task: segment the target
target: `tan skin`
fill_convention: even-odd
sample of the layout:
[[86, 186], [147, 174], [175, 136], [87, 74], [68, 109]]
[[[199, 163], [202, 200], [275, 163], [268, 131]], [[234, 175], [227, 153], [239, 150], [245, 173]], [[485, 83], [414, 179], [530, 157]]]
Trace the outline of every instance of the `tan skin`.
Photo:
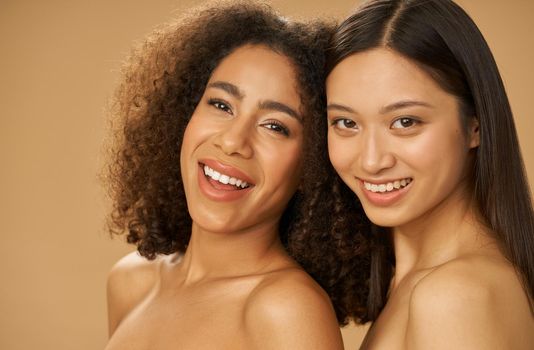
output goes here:
[[411, 61], [386, 48], [379, 48], [349, 56], [333, 69], [327, 80], [330, 158], [338, 173], [360, 199], [367, 215], [376, 224], [392, 228], [396, 261], [396, 268], [385, 307], [367, 334], [361, 349], [385, 350], [454, 349], [531, 349], [534, 342], [534, 319], [530, 311], [527, 296], [513, 267], [500, 251], [488, 228], [483, 225], [472, 201], [472, 193], [467, 174], [474, 159], [473, 151], [479, 144], [478, 124], [473, 118], [466, 129], [461, 125], [458, 102], [455, 97], [444, 91], [430, 76]]
[[[109, 324], [110, 340], [106, 349], [309, 349], [344, 349], [333, 308], [326, 293], [286, 253], [279, 239], [277, 226], [284, 208], [298, 185], [303, 139], [302, 117], [294, 70], [287, 58], [263, 46], [242, 46], [226, 57], [214, 71], [186, 130], [181, 151], [181, 169], [190, 213], [193, 220], [191, 240], [184, 255], [161, 256], [151, 262], [133, 253], [120, 260], [110, 273], [108, 284]], [[205, 161], [222, 173], [236, 171], [247, 176], [249, 187], [235, 196], [236, 192], [205, 175], [201, 169]]]

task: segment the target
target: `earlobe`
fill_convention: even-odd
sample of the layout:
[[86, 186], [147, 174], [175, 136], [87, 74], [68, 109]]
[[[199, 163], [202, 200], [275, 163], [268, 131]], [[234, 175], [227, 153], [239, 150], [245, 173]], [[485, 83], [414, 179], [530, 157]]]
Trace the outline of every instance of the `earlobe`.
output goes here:
[[470, 120], [469, 127], [469, 148], [475, 148], [479, 146], [480, 144], [480, 131], [478, 118], [474, 117]]

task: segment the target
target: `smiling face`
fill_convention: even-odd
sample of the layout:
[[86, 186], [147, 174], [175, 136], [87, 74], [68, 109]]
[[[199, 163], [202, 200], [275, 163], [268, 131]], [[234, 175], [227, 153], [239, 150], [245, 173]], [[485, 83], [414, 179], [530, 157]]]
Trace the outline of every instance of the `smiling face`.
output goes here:
[[392, 227], [404, 225], [429, 215], [445, 203], [466, 197], [464, 190], [470, 150], [478, 145], [478, 134], [476, 122], [470, 124], [466, 133], [462, 126], [457, 99], [445, 91], [424, 71], [411, 61], [390, 50], [381, 48], [354, 54], [345, 59], [336, 66], [327, 79], [328, 118], [329, 122], [328, 139], [329, 154], [332, 164], [342, 179], [360, 199], [364, 209], [371, 221], [381, 226]]
[[267, 225], [275, 227], [289, 200], [295, 191], [298, 184], [303, 143], [303, 130], [300, 112], [300, 99], [294, 70], [289, 59], [263, 46], [246, 45], [237, 49], [221, 61], [210, 77], [203, 95], [186, 129], [181, 150], [181, 170], [189, 211], [195, 225], [212, 232], [233, 232], [244, 231]]

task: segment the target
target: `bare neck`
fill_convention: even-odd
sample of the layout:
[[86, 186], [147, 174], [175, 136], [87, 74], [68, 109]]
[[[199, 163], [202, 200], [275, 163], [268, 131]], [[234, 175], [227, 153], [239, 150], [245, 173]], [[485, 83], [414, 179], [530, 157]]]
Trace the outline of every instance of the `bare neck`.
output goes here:
[[204, 279], [232, 277], [251, 275], [275, 269], [280, 265], [291, 263], [291, 259], [287, 255], [279, 238], [277, 223], [268, 223], [240, 232], [233, 232], [215, 233], [207, 231], [193, 222], [190, 242], [180, 264], [180, 273], [185, 274], [185, 283], [193, 283]]
[[395, 288], [409, 273], [435, 267], [469, 253], [477, 251], [493, 242], [487, 233], [487, 229], [481, 224], [470, 196], [465, 189], [460, 188], [431, 210], [415, 220], [404, 225], [393, 228], [393, 237], [396, 261], [395, 276], [392, 287]]

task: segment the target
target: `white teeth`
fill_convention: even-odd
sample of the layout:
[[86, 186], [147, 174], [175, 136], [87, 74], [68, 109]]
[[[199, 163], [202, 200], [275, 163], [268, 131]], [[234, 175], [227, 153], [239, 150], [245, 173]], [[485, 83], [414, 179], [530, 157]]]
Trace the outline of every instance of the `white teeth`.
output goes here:
[[394, 190], [397, 190], [406, 186], [412, 182], [412, 178], [405, 178], [407, 179], [397, 180], [393, 182], [389, 182], [381, 184], [375, 184], [364, 181], [364, 186], [366, 190], [376, 193], [379, 192], [381, 193], [390, 192]]
[[216, 181], [218, 181], [223, 184], [230, 184], [243, 189], [248, 187], [248, 183], [247, 182], [237, 178], [228, 176], [229, 175], [222, 174], [214, 170], [206, 165], [204, 165], [204, 174], [209, 177]]
[[226, 175], [221, 175], [220, 179], [219, 177], [219, 182], [223, 183], [224, 184], [228, 184], [229, 182], [230, 177]]

